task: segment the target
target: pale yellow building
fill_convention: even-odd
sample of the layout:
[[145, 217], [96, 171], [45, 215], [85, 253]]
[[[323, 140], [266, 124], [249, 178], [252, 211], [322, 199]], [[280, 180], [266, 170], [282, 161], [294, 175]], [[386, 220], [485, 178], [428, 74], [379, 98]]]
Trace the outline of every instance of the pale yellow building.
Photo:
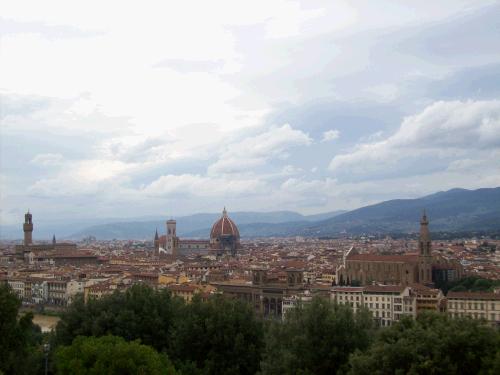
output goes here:
[[447, 310], [449, 315], [453, 317], [470, 317], [476, 319], [484, 319], [494, 325], [500, 326], [500, 294], [496, 293], [478, 292], [454, 292], [450, 291], [447, 295]]
[[187, 283], [189, 282], [189, 278], [182, 274], [172, 273], [168, 273], [170, 274], [162, 274], [158, 275], [158, 284], [166, 285], [171, 284], [182, 284]]
[[350, 305], [355, 313], [364, 306], [371, 312], [374, 319], [380, 326], [390, 326], [394, 321], [398, 321], [405, 315], [415, 317], [417, 312], [416, 305], [416, 295], [412, 291], [410, 287], [398, 285], [368, 285], [370, 286], [359, 287], [339, 286], [331, 288], [331, 299], [340, 304]]

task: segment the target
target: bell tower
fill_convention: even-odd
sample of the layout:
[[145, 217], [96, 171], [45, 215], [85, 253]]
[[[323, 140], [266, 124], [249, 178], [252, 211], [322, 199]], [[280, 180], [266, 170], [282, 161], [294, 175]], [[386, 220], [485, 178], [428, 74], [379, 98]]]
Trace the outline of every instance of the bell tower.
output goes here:
[[176, 221], [171, 219], [166, 221], [166, 227], [167, 231], [166, 238], [166, 247], [167, 253], [174, 255], [174, 256], [177, 255], [177, 242], [178, 244], [176, 233]]
[[420, 226], [419, 247], [419, 255], [422, 256], [431, 256], [431, 241], [428, 226], [429, 223], [426, 214], [425, 210], [424, 209], [423, 215], [420, 222]]
[[27, 246], [32, 244], [32, 235], [33, 229], [32, 214], [28, 211], [25, 215], [25, 221], [23, 225], [24, 237], [24, 245]]
[[155, 233], [154, 240], [154, 255], [158, 256], [159, 254], [160, 242], [157, 228]]
[[425, 210], [424, 211], [420, 223], [419, 250], [419, 282], [423, 284], [432, 284], [432, 257], [431, 240], [428, 226], [429, 224]]

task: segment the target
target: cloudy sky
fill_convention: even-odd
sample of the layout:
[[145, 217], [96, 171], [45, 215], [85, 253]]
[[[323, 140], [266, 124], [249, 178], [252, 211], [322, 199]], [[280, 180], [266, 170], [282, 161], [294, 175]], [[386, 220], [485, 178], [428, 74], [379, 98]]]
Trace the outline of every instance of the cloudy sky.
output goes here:
[[292, 209], [306, 214], [353, 208], [387, 199], [415, 197], [456, 187], [471, 188], [500, 186], [500, 2], [451, 0], [430, 1], [313, 1], [110, 1], [2, 1], [0, 75], [1, 111], [1, 224], [17, 224], [28, 207], [41, 220], [114, 217], [167, 216], [220, 211], [224, 205], [231, 211]]

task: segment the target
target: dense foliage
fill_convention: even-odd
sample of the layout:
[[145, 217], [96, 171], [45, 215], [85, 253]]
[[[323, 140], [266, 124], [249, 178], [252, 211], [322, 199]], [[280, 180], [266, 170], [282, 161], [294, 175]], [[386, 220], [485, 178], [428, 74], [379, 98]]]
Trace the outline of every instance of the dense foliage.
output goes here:
[[160, 351], [168, 347], [170, 330], [180, 311], [182, 304], [180, 300], [172, 298], [167, 290], [156, 291], [145, 285], [138, 284], [121, 293], [116, 292], [110, 296], [97, 300], [90, 300], [86, 305], [82, 298], [77, 299], [69, 308], [62, 318], [57, 327], [56, 344], [69, 345], [76, 336], [101, 336], [109, 334], [122, 337], [127, 340], [140, 339], [143, 344], [149, 345]]
[[241, 302], [225, 298], [221, 296], [215, 296], [204, 303], [199, 297], [194, 299], [191, 304], [182, 307], [182, 318], [177, 321], [172, 330], [170, 352], [172, 357], [181, 369], [187, 365], [190, 369], [189, 373], [193, 373], [192, 364], [204, 374], [254, 374], [258, 370], [263, 346], [263, 329], [262, 322], [258, 320], [250, 305]]
[[76, 336], [101, 336], [110, 334], [122, 337], [127, 340], [141, 340], [142, 344], [150, 345], [158, 351], [167, 353], [178, 368], [185, 368], [187, 373], [199, 372], [205, 374], [252, 374], [258, 370], [263, 342], [263, 325], [249, 305], [242, 302], [215, 296], [205, 303], [196, 297], [190, 304], [184, 304], [181, 299], [171, 297], [167, 290], [156, 291], [144, 285], [134, 285], [123, 293], [116, 292], [111, 296], [84, 304], [82, 300], [76, 301], [63, 316], [57, 327], [55, 345], [69, 345]]
[[391, 327], [380, 330], [375, 341], [367, 351], [363, 352], [359, 351], [351, 357], [350, 363], [351, 367], [350, 374], [362, 375], [405, 374], [498, 374], [500, 369], [500, 336], [499, 332], [477, 321], [466, 318], [453, 319], [443, 314], [423, 314], [415, 320], [406, 319]]
[[99, 338], [79, 336], [68, 346], [62, 346], [57, 349], [55, 356], [56, 375], [91, 375], [95, 374], [120, 375], [134, 375], [138, 374], [147, 375], [174, 375], [176, 373], [166, 355], [161, 355], [149, 346], [142, 345], [137, 341], [131, 341], [127, 342], [123, 338], [114, 336], [104, 336]]
[[11, 374], [36, 374], [41, 367], [43, 354], [40, 349], [40, 345], [42, 338], [39, 327], [32, 323], [33, 314], [29, 313], [18, 319], [18, 314], [21, 303], [17, 297], [12, 292], [8, 286], [0, 284], [0, 373]]
[[[500, 374], [500, 331], [481, 322], [468, 319], [452, 319], [443, 314], [421, 314], [416, 320], [406, 319], [388, 328], [374, 329], [369, 311], [361, 309], [355, 315], [350, 307], [333, 303], [326, 299], [314, 298], [311, 302], [288, 312], [285, 321], [262, 320], [247, 303], [217, 295], [205, 301], [195, 297], [189, 305], [165, 291], [157, 291], [143, 285], [135, 285], [125, 292], [114, 294], [85, 304], [79, 299], [63, 315], [51, 340], [52, 345], [49, 372], [60, 374], [126, 373], [161, 374], [330, 374]], [[19, 301], [6, 286], [0, 286], [0, 374], [43, 374], [43, 344], [41, 335], [32, 324], [30, 315], [18, 317]]]
[[500, 287], [500, 280], [483, 279], [477, 276], [470, 276], [453, 282], [443, 283], [436, 286], [440, 287], [446, 294], [449, 291], [454, 291], [458, 292], [461, 291], [484, 292], [492, 292], [495, 287]]
[[364, 350], [368, 348], [372, 331], [372, 319], [370, 313], [366, 310], [362, 310], [355, 315], [349, 306], [335, 304], [326, 299], [314, 298], [312, 303], [292, 310], [287, 316], [285, 322], [270, 325], [267, 337], [262, 368], [262, 374], [330, 374], [335, 373], [347, 363], [350, 354], [357, 349]]

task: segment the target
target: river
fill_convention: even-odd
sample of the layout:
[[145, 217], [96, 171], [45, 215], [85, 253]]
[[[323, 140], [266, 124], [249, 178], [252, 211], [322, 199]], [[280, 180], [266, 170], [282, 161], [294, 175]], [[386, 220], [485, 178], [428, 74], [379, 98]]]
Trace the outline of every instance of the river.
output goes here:
[[33, 323], [39, 325], [41, 328], [42, 332], [49, 332], [54, 329], [60, 319], [59, 317], [55, 316], [51, 316], [38, 314], [34, 314]]

